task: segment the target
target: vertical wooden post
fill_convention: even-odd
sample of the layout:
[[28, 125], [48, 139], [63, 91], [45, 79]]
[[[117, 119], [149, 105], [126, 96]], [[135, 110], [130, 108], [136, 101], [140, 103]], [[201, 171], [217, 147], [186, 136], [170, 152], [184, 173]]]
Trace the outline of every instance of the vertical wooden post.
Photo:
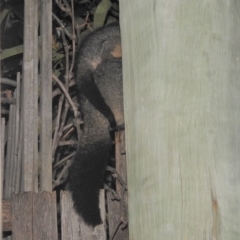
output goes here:
[[239, 153], [240, 145], [240, 93], [240, 47], [239, 43], [240, 1], [224, 1], [218, 0], [206, 1], [170, 0], [131, 1], [123, 0], [120, 4], [123, 59], [123, 65], [126, 148], [128, 171], [129, 203], [129, 221], [130, 239], [146, 240], [209, 239], [227, 239], [236, 240], [240, 239], [240, 213], [239, 209], [240, 199], [240, 157]]
[[35, 15], [34, 8], [37, 1], [31, 0], [24, 0], [24, 44], [23, 67], [23, 73], [22, 102], [23, 100], [22, 106], [23, 106], [22, 110], [23, 132], [22, 136], [23, 140], [23, 150], [22, 154], [23, 164], [23, 185], [22, 187], [24, 191], [32, 191], [34, 188], [34, 146], [37, 139], [34, 138], [34, 130], [36, 126], [37, 116], [33, 114], [35, 113], [34, 107], [36, 107], [34, 98], [38, 97], [35, 95], [36, 91], [34, 90], [38, 80], [34, 78], [34, 74], [35, 70], [38, 66], [36, 65], [34, 60], [37, 53], [35, 45], [39, 43], [33, 40], [37, 38], [34, 37], [35, 28], [37, 28], [34, 23], [35, 23]]
[[48, 0], [42, 0], [41, 3], [41, 33], [42, 45], [40, 69], [41, 73], [41, 96], [40, 100], [41, 108], [41, 128], [40, 141], [41, 163], [41, 171], [40, 186], [41, 190], [50, 191], [52, 190], [52, 1]]

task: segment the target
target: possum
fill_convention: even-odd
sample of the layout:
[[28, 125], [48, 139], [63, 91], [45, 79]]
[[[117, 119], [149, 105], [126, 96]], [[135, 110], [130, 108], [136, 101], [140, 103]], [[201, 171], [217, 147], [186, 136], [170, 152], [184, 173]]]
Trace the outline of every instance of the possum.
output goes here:
[[93, 79], [93, 73], [99, 65], [106, 60], [116, 58], [122, 58], [120, 31], [119, 24], [115, 23], [111, 24], [98, 29], [90, 34], [84, 39], [80, 45], [77, 56], [77, 63], [75, 67], [76, 71], [76, 82], [78, 87], [79, 95], [84, 95], [95, 107], [99, 111], [107, 118], [112, 128], [116, 127], [116, 120], [112, 111], [109, 107], [105, 102], [103, 97], [95, 83]]
[[117, 48], [121, 50], [120, 39], [119, 26], [115, 25], [110, 25], [95, 31], [86, 38], [80, 47], [79, 55], [77, 59], [77, 68], [76, 81], [78, 86], [78, 90], [81, 112], [83, 116], [84, 123], [81, 132], [78, 149], [70, 168], [69, 177], [69, 186], [76, 212], [80, 215], [86, 224], [94, 227], [102, 223], [99, 206], [99, 191], [103, 186], [107, 163], [110, 158], [110, 151], [112, 147], [112, 141], [110, 131], [110, 127], [120, 126], [124, 126], [123, 97], [122, 74], [122, 61], [120, 53], [115, 54]]

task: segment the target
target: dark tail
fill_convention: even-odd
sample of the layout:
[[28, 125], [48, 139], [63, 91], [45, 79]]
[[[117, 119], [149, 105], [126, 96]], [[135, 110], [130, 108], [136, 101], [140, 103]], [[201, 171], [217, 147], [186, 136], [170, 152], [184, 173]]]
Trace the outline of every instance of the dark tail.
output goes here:
[[84, 117], [85, 123], [81, 138], [79, 142], [79, 147], [73, 163], [70, 169], [69, 184], [70, 190], [72, 193], [72, 197], [76, 211], [88, 225], [95, 226], [102, 223], [99, 206], [99, 191], [103, 186], [107, 162], [110, 157], [111, 140], [108, 128], [109, 125], [107, 119], [103, 116], [85, 99], [81, 104], [86, 117]]
[[[121, 63], [121, 59], [111, 59], [101, 63], [95, 71], [92, 76], [96, 85], [103, 97], [101, 101], [97, 102], [99, 98], [93, 98], [97, 95], [92, 84], [86, 85], [84, 94], [80, 92], [80, 99], [81, 113], [83, 113], [84, 121], [82, 134], [79, 140], [79, 147], [73, 163], [70, 169], [69, 180], [70, 188], [76, 211], [88, 225], [95, 226], [102, 222], [99, 207], [99, 191], [103, 186], [104, 178], [107, 162], [110, 157], [110, 152], [112, 143], [109, 131], [109, 118], [101, 110], [106, 109], [102, 103], [103, 100], [106, 106], [108, 106], [114, 115], [118, 125], [122, 125], [124, 122], [123, 108]], [[90, 79], [90, 76], [85, 76], [86, 78]]]

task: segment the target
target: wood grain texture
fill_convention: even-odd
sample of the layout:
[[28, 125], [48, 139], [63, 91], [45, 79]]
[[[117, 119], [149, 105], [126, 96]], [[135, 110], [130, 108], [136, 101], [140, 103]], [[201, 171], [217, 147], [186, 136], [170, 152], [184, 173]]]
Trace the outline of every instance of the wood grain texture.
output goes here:
[[41, 60], [40, 68], [41, 76], [41, 94], [40, 101], [41, 123], [40, 145], [41, 159], [41, 171], [40, 186], [41, 190], [52, 191], [52, 1], [44, 0], [41, 3], [41, 28], [42, 43]]
[[128, 169], [130, 239], [147, 240], [214, 239], [222, 240], [231, 239], [236, 240], [240, 239], [240, 213], [239, 209], [240, 199], [240, 157], [239, 153], [240, 145], [239, 135], [240, 123], [239, 119], [240, 113], [240, 63], [239, 29], [240, 15], [240, 1], [180, 1], [176, 0], [168, 1], [128, 1], [124, 0], [120, 2], [123, 61], [124, 101], [127, 163]]
[[41, 240], [51, 239], [52, 240], [58, 240], [57, 227], [57, 220], [56, 197], [56, 192], [40, 192], [38, 193], [26, 192], [17, 195], [13, 195], [12, 202], [12, 239], [23, 240], [27, 239], [32, 240], [36, 239]]
[[12, 240], [23, 240], [27, 239], [32, 240], [33, 238], [33, 233], [32, 229], [33, 225], [32, 226], [33, 221], [32, 212], [32, 197], [31, 193], [23, 193], [18, 195], [14, 195], [12, 199]]
[[26, 0], [24, 3], [24, 44], [23, 67], [22, 95], [22, 114], [23, 130], [22, 134], [23, 148], [22, 154], [23, 162], [23, 185], [22, 187], [24, 191], [32, 191], [34, 188], [34, 149], [35, 143], [38, 139], [34, 139], [33, 129], [36, 127], [36, 117], [34, 107], [35, 107], [34, 102], [34, 97], [36, 97], [34, 87], [35, 86], [34, 81], [39, 80], [34, 78], [34, 72], [38, 65], [34, 63], [35, 55], [39, 53], [35, 51], [34, 45], [38, 44], [34, 41], [34, 33], [37, 26], [35, 24], [35, 14], [34, 9], [36, 1]]

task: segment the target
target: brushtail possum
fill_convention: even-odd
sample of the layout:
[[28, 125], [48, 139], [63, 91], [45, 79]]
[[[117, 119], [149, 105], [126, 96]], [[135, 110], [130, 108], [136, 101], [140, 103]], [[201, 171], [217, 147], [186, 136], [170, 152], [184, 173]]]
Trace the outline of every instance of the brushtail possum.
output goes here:
[[121, 50], [121, 46], [120, 29], [118, 24], [114, 23], [101, 28], [100, 28], [92, 33], [84, 39], [79, 48], [77, 57], [76, 76], [76, 80], [78, 87], [79, 91], [79, 95], [84, 95], [95, 107], [98, 110], [108, 119], [111, 127], [116, 127], [116, 120], [112, 111], [109, 106], [105, 103], [104, 99], [104, 95], [100, 92], [93, 78], [93, 72], [98, 68], [99, 64], [109, 59], [117, 58], [121, 58], [122, 55]]
[[102, 223], [99, 206], [99, 190], [103, 187], [104, 179], [107, 163], [110, 157], [110, 152], [112, 145], [112, 140], [110, 134], [110, 127], [114, 127], [124, 124], [123, 101], [122, 70], [121, 47], [119, 26], [114, 24], [99, 29], [89, 35], [81, 44], [77, 58], [76, 80], [78, 87], [78, 92], [81, 110], [83, 116], [84, 122], [79, 142], [79, 146], [69, 173], [69, 186], [76, 211], [88, 225], [95, 226]]

